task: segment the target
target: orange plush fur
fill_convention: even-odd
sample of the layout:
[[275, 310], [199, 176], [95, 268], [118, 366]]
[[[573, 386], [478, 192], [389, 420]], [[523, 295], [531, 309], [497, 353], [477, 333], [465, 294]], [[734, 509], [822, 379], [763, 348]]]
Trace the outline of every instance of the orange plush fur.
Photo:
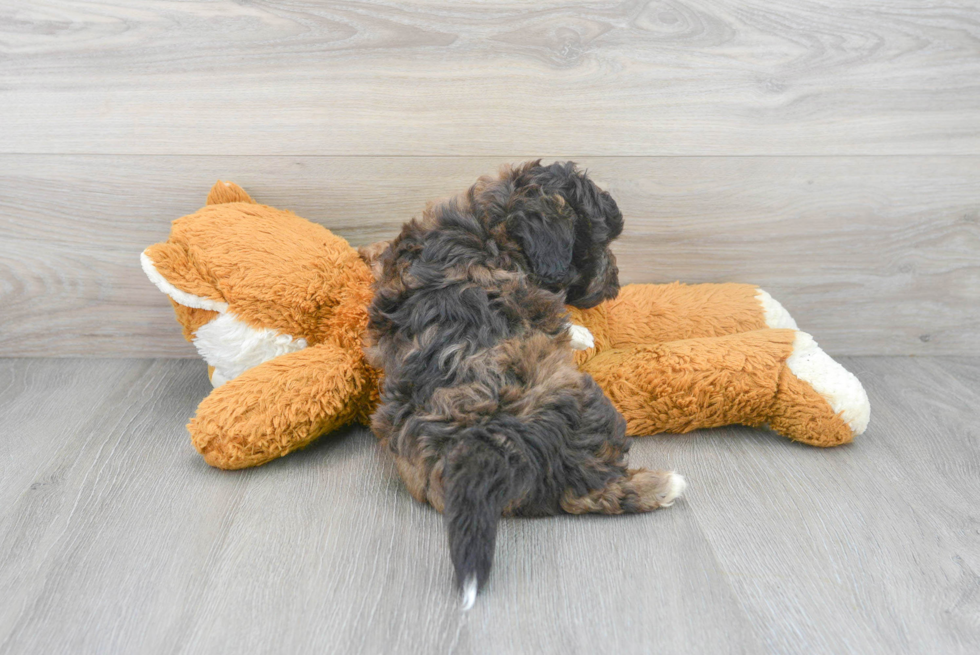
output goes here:
[[[378, 398], [379, 372], [366, 364], [361, 348], [373, 278], [368, 266], [345, 240], [289, 212], [255, 203], [241, 187], [220, 181], [211, 191], [205, 208], [174, 221], [169, 241], [149, 247], [142, 255], [143, 268], [152, 281], [169, 296], [185, 333], [206, 360], [217, 388], [201, 404], [188, 426], [195, 447], [210, 465], [229, 470], [255, 466], [282, 456], [345, 424], [367, 424]], [[578, 365], [592, 375], [626, 419], [631, 436], [678, 432], [736, 423], [768, 426], [785, 437], [820, 447], [850, 442], [868, 424], [867, 398], [856, 379], [823, 353], [777, 304], [751, 284], [668, 285], [626, 285], [617, 298], [589, 310], [569, 309], [572, 322], [590, 329], [596, 345], [577, 354]]]

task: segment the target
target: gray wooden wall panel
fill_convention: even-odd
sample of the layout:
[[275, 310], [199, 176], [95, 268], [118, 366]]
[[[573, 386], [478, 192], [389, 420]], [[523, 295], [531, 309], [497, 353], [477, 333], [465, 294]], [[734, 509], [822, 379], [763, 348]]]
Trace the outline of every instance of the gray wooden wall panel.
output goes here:
[[[830, 352], [848, 354], [980, 354], [980, 157], [908, 157], [809, 157], [579, 158], [615, 194], [627, 218], [627, 228], [617, 247], [624, 282], [737, 281], [757, 283], [772, 292]], [[0, 355], [119, 355], [195, 356], [183, 340], [166, 299], [147, 281], [138, 266], [138, 253], [147, 245], [166, 238], [171, 220], [198, 208], [215, 179], [229, 179], [244, 185], [259, 201], [291, 209], [330, 228], [357, 245], [394, 235], [404, 220], [418, 213], [427, 200], [462, 190], [479, 175], [520, 158], [87, 156], [0, 155]]]
[[871, 0], [785, 0], [561, 3], [555, 2], [322, 2], [299, 0], [258, 3], [140, 1], [7, 0], [0, 7], [0, 123], [8, 131], [0, 141], [1, 152], [339, 155], [522, 155], [980, 154], [977, 118], [980, 107], [980, 9], [973, 0], [878, 2]]
[[[336, 433], [310, 448], [258, 469], [228, 473], [206, 467], [190, 444], [183, 424], [209, 386], [202, 365], [188, 361], [0, 360], [0, 421], [21, 438], [1, 452], [20, 471], [0, 481], [0, 654], [175, 653], [652, 653], [975, 654], [980, 648], [978, 577], [980, 566], [980, 453], [975, 409], [980, 401], [980, 358], [845, 358], [867, 387], [875, 413], [866, 435], [839, 449], [813, 449], [760, 430], [737, 427], [636, 439], [631, 452], [632, 465], [676, 468], [691, 482], [685, 498], [669, 509], [642, 516], [503, 520], [491, 580], [470, 613], [459, 612], [441, 516], [411, 499], [373, 437], [364, 429]], [[61, 405], [51, 388], [76, 400]]]
[[318, 220], [357, 244], [387, 236], [432, 197], [455, 192], [500, 163], [534, 157], [578, 159], [590, 165], [619, 198], [628, 216], [628, 233], [619, 246], [625, 281], [751, 281], [769, 288], [832, 353], [950, 354], [980, 352], [980, 7], [974, 1], [886, 3], [842, 0], [811, 1], [513, 3], [477, 1], [339, 2], [284, 0], [263, 3], [12, 0], [0, 4], [0, 355], [190, 355], [161, 300], [134, 267], [134, 253], [165, 236], [168, 220], [197, 208], [214, 178], [238, 180], [260, 199]]

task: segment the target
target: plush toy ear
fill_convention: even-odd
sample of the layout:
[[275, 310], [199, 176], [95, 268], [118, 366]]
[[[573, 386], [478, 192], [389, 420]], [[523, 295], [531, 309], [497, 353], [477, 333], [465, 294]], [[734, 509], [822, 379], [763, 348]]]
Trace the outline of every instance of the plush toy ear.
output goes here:
[[538, 277], [545, 286], [555, 287], [567, 282], [572, 276], [572, 265], [575, 237], [574, 220], [562, 198], [555, 196], [539, 196], [519, 199], [507, 219], [507, 232], [520, 246], [532, 273]]
[[166, 242], [156, 244], [146, 249], [141, 255], [141, 266], [151, 282], [176, 302], [187, 307], [222, 312], [228, 310], [228, 304], [220, 292], [193, 264], [193, 259], [183, 247], [173, 243]]
[[255, 201], [239, 186], [233, 183], [219, 180], [212, 188], [209, 193], [206, 202], [207, 205], [223, 204], [234, 202], [245, 202], [255, 204]]

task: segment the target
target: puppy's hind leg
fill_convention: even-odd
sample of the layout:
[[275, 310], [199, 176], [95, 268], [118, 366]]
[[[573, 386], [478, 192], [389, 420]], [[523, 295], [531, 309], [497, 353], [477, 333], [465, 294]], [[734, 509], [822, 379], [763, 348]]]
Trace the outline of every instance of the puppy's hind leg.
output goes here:
[[686, 489], [686, 481], [680, 474], [670, 471], [639, 469], [627, 469], [625, 463], [630, 444], [625, 435], [626, 422], [590, 376], [582, 375], [582, 417], [578, 438], [574, 440], [581, 449], [578, 470], [573, 470], [560, 503], [563, 510], [572, 514], [594, 513], [613, 514], [648, 512], [658, 508], [670, 506]]
[[629, 469], [624, 476], [611, 479], [603, 488], [593, 490], [583, 495], [576, 495], [571, 490], [567, 491], [561, 501], [562, 510], [572, 514], [596, 513], [607, 514], [615, 514], [647, 512], [663, 507], [669, 507], [686, 489], [687, 484], [683, 476], [673, 471], [652, 471], [645, 469]]

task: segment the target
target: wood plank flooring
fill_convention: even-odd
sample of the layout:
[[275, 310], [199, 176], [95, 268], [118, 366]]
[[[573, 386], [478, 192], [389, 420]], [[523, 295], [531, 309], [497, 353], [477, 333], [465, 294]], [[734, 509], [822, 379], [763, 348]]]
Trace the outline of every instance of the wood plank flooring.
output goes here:
[[828, 450], [809, 449], [759, 430], [738, 427], [636, 440], [631, 459], [637, 465], [672, 467], [689, 477], [690, 494], [671, 509], [634, 517], [572, 517], [503, 521], [492, 580], [470, 614], [458, 612], [440, 516], [412, 500], [368, 432], [354, 428], [260, 469], [231, 473], [208, 468], [191, 448], [183, 425], [209, 387], [201, 362], [188, 360], [0, 359], [0, 542], [0, 653], [494, 653], [976, 653], [980, 639], [980, 358], [855, 358], [841, 360], [865, 382], [874, 409], [869, 431], [850, 446]]

